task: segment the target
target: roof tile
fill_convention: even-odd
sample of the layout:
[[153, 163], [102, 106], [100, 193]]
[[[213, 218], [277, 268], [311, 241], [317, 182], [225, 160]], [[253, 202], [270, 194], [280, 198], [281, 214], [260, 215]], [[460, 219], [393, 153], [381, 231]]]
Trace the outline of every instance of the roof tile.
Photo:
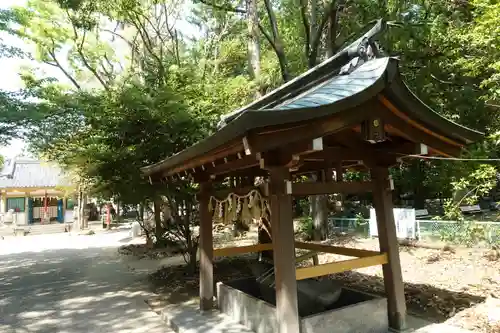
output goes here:
[[0, 188], [24, 188], [47, 187], [66, 186], [71, 184], [59, 167], [53, 164], [44, 162], [38, 160], [23, 158], [6, 161], [3, 169], [0, 173]]

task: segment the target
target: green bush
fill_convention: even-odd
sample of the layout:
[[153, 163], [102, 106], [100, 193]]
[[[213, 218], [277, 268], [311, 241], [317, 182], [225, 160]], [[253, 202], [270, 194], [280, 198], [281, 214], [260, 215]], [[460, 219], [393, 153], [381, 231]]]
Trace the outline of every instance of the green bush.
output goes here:
[[365, 219], [365, 218], [361, 212], [360, 212], [356, 214], [355, 219], [356, 217], [355, 226], [355, 230], [356, 234], [364, 234], [368, 235], [369, 231], [369, 220]]
[[314, 235], [314, 225], [312, 217], [306, 217], [300, 220], [300, 225], [299, 230], [301, 234], [305, 236], [306, 240], [310, 240], [313, 239]]
[[481, 224], [471, 221], [462, 220], [445, 229], [440, 230], [440, 239], [445, 242], [462, 245], [469, 247], [483, 243], [491, 247], [498, 245], [500, 241], [500, 229], [487, 224]]

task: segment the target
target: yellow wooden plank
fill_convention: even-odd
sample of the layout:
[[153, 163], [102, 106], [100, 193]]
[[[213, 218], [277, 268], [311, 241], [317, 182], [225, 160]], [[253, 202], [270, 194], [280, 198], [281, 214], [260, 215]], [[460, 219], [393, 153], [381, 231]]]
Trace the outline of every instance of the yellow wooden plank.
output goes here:
[[295, 247], [301, 249], [305, 249], [320, 252], [326, 253], [330, 253], [342, 255], [356, 257], [368, 257], [373, 256], [379, 254], [379, 252], [375, 251], [359, 249], [355, 249], [342, 247], [333, 246], [324, 244], [311, 243], [299, 242], [295, 242]]
[[310, 267], [302, 268], [298, 268], [296, 271], [296, 279], [301, 280], [321, 276], [342, 272], [359, 268], [368, 267], [387, 263], [387, 254], [383, 253], [373, 256], [354, 259], [330, 263]]
[[266, 244], [259, 244], [246, 246], [236, 247], [232, 247], [220, 248], [214, 249], [213, 253], [214, 257], [228, 256], [232, 256], [245, 253], [258, 252], [260, 252], [268, 250], [272, 250], [272, 243], [268, 243]]

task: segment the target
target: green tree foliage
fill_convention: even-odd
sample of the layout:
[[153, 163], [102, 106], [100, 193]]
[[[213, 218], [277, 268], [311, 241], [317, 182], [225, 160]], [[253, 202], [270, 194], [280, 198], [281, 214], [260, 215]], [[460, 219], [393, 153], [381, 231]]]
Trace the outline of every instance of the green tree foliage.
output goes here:
[[[37, 64], [21, 73], [27, 88], [19, 95], [0, 93], [0, 144], [23, 129], [33, 151], [61, 163], [74, 171], [84, 185], [105, 196], [118, 198], [124, 202], [135, 203], [158, 199], [162, 194], [170, 196], [169, 202], [177, 201], [168, 187], [154, 188], [140, 177], [139, 168], [173, 154], [212, 132], [220, 115], [240, 107], [259, 95], [267, 92], [332, 55], [365, 30], [373, 20], [383, 17], [389, 22], [387, 34], [379, 41], [385, 53], [401, 57], [401, 72], [411, 89], [427, 104], [441, 114], [461, 124], [484, 131], [493, 138], [471, 148], [465, 157], [498, 158], [498, 145], [494, 142], [500, 132], [499, 104], [499, 5], [492, 0], [456, 1], [364, 1], [338, 0], [237, 2], [232, 1], [198, 0], [187, 6], [171, 0], [28, 0], [24, 6], [0, 12], [0, 29], [22, 39], [35, 50], [31, 56]], [[420, 207], [426, 198], [458, 198], [461, 191], [479, 186], [473, 179], [482, 179], [481, 195], [491, 188], [496, 170], [495, 166], [445, 161], [422, 161], [413, 159], [392, 170], [399, 194], [412, 196]], [[66, 79], [59, 81], [43, 73], [43, 65], [58, 70]], [[12, 56], [23, 56], [18, 50], [2, 47], [0, 42], [0, 53]], [[182, 18], [191, 24], [192, 32], [182, 28]], [[190, 195], [192, 189], [186, 184], [184, 192]]]
[[[29, 118], [35, 115], [30, 112], [31, 110], [28, 105], [20, 101], [23, 99], [22, 94], [4, 91], [0, 90], [0, 145], [6, 145], [11, 139], [20, 137], [22, 133], [20, 132], [23, 126], [27, 126]], [[19, 48], [8, 44], [0, 37], [0, 62], [2, 58], [22, 58], [26, 55]], [[13, 12], [6, 10], [0, 10], [0, 31], [7, 33], [13, 32], [10, 28], [12, 23], [18, 22], [18, 18]]]

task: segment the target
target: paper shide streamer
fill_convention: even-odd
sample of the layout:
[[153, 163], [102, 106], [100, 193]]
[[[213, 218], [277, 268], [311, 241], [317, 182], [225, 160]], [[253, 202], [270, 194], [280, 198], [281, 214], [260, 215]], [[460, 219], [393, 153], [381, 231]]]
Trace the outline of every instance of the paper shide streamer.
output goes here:
[[256, 220], [269, 219], [269, 212], [270, 212], [268, 200], [257, 190], [253, 190], [245, 195], [239, 195], [235, 193], [230, 193], [225, 199], [220, 200], [211, 195], [209, 203], [209, 209], [212, 214], [213, 221], [217, 223], [221, 223], [226, 225], [231, 224], [238, 220], [240, 220], [247, 225]]

